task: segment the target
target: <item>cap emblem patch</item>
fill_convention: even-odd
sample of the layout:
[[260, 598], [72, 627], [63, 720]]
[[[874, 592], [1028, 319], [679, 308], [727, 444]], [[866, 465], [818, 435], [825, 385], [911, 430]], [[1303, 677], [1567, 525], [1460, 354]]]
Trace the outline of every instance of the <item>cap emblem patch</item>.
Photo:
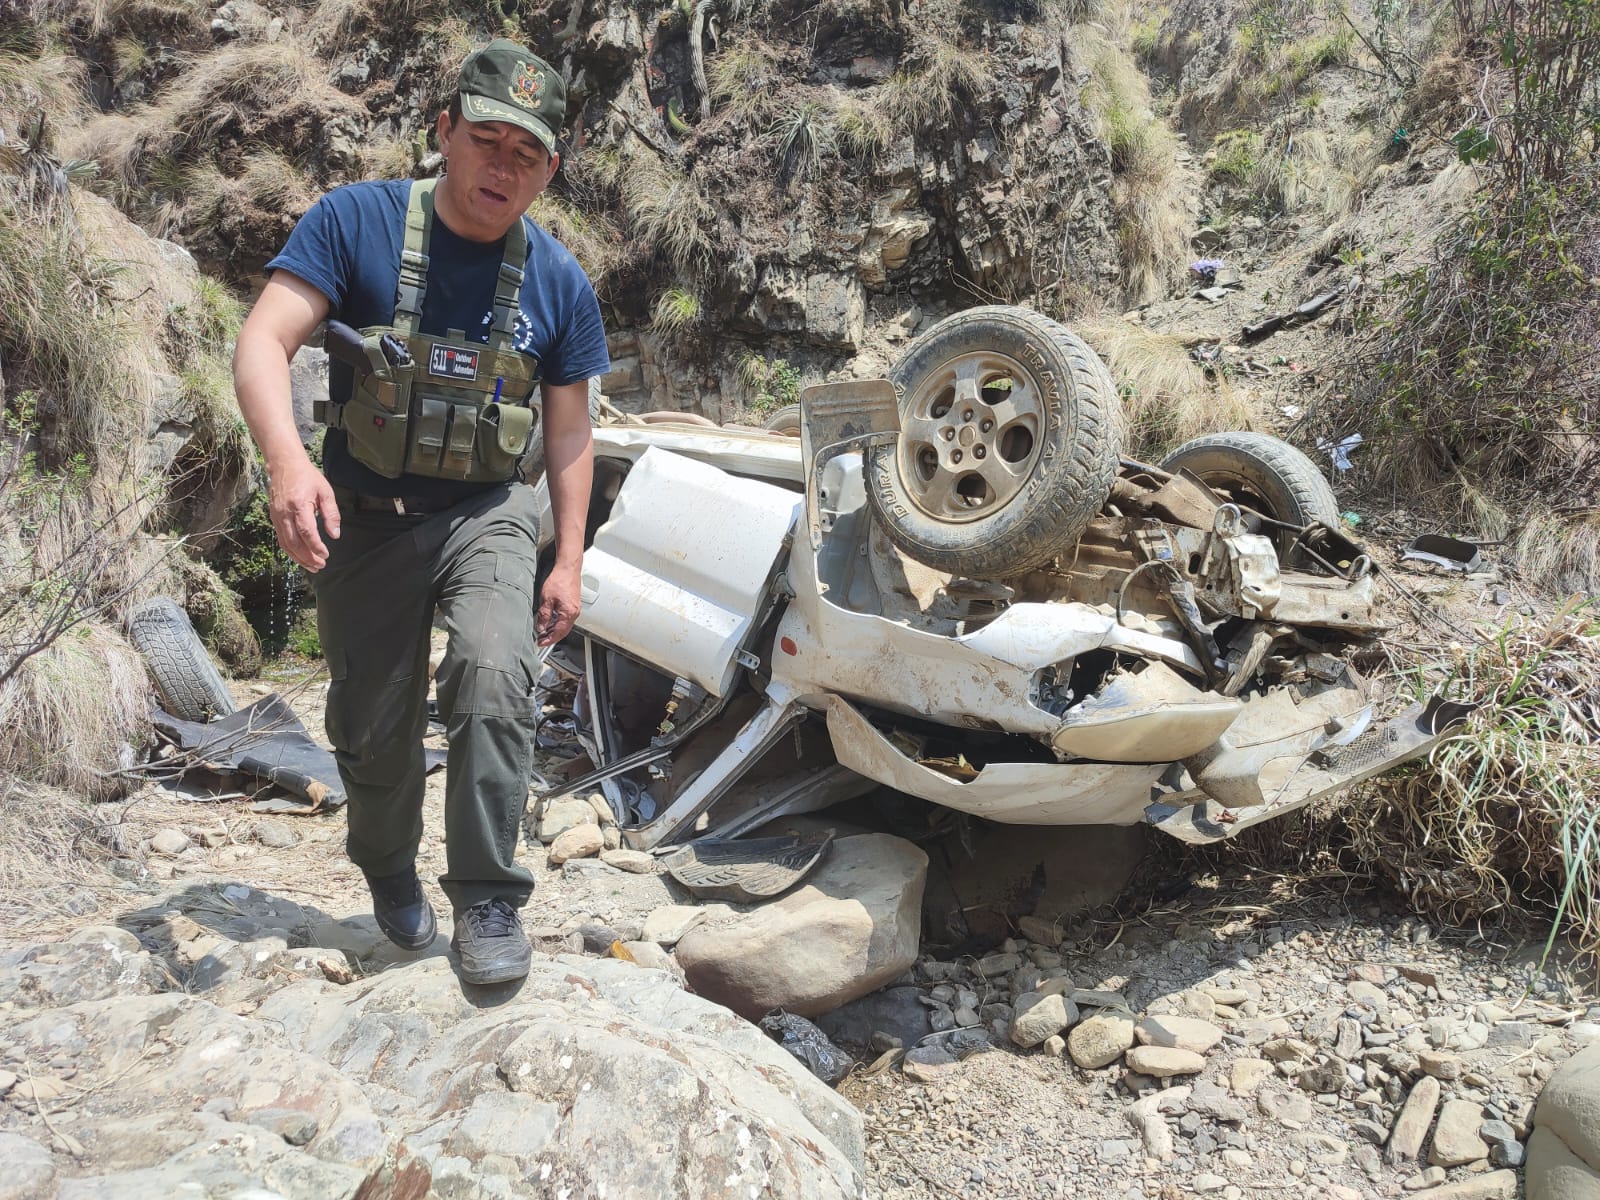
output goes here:
[[545, 88], [544, 73], [531, 67], [526, 63], [520, 61], [510, 89], [511, 98], [525, 108], [536, 109]]

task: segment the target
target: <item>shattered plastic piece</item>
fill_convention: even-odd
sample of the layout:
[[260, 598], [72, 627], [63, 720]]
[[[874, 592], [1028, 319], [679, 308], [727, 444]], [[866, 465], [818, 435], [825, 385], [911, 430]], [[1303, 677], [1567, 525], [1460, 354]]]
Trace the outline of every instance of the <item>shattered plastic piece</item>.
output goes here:
[[1452, 571], [1474, 572], [1482, 567], [1481, 553], [1475, 544], [1439, 535], [1420, 535], [1402, 548], [1401, 559], [1428, 562]]
[[776, 1040], [816, 1076], [830, 1085], [835, 1085], [845, 1077], [854, 1065], [854, 1059], [832, 1043], [819, 1027], [803, 1017], [778, 1010], [761, 1019], [760, 1028]]
[[1209, 286], [1215, 283], [1218, 272], [1224, 268], [1225, 264], [1222, 260], [1214, 258], [1202, 258], [1190, 264], [1189, 270], [1204, 284]]
[[1364, 439], [1360, 433], [1352, 433], [1336, 443], [1327, 441], [1318, 441], [1318, 449], [1329, 454], [1332, 464], [1336, 470], [1347, 471], [1353, 467], [1348, 454], [1363, 443]]

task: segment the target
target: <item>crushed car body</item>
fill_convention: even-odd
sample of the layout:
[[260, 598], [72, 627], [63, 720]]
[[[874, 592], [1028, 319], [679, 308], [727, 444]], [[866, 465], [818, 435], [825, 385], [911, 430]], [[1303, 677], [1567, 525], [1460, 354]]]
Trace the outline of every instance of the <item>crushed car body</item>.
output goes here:
[[550, 660], [576, 690], [572, 728], [593, 769], [545, 793], [602, 792], [631, 846], [646, 849], [744, 833], [777, 816], [819, 809], [884, 786], [959, 812], [1003, 823], [1064, 825], [1149, 823], [1187, 842], [1217, 841], [1426, 752], [1461, 713], [1437, 702], [1380, 720], [1354, 661], [1386, 628], [1371, 561], [1340, 532], [1331, 493], [1304, 455], [1262, 434], [1215, 435], [1185, 446], [1159, 467], [1121, 458], [1111, 409], [1116, 393], [1097, 358], [1058, 325], [1020, 309], [983, 309], [943, 323], [914, 344], [896, 378], [814, 386], [801, 397], [800, 437], [623, 418], [595, 428], [596, 475], [578, 628]]

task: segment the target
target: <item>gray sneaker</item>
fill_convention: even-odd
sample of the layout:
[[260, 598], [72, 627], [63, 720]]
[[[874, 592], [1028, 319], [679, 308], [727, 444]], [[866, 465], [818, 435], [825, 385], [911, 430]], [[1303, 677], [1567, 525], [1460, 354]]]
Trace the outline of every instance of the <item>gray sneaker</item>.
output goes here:
[[466, 983], [478, 985], [496, 984], [523, 978], [529, 973], [532, 955], [531, 946], [522, 926], [517, 909], [503, 900], [496, 898], [473, 905], [462, 912], [457, 918], [451, 947], [459, 953], [461, 979]]

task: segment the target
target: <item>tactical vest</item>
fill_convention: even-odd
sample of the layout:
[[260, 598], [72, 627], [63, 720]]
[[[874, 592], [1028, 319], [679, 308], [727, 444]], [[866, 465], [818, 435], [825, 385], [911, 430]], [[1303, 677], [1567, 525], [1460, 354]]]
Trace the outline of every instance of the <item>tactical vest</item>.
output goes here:
[[[436, 180], [414, 181], [410, 193], [393, 324], [351, 331], [330, 321], [326, 344], [330, 353], [356, 366], [356, 379], [348, 402], [329, 401], [316, 416], [331, 428], [345, 430], [351, 456], [384, 477], [396, 478], [404, 474], [477, 482], [501, 482], [512, 477], [535, 432], [541, 414], [534, 397], [538, 376], [538, 361], [514, 348], [514, 333], [528, 247], [527, 235], [520, 217], [507, 233], [497, 279], [489, 343], [469, 342], [463, 330], [450, 330], [443, 338], [419, 332], [429, 259]], [[350, 343], [334, 346], [341, 333]]]

